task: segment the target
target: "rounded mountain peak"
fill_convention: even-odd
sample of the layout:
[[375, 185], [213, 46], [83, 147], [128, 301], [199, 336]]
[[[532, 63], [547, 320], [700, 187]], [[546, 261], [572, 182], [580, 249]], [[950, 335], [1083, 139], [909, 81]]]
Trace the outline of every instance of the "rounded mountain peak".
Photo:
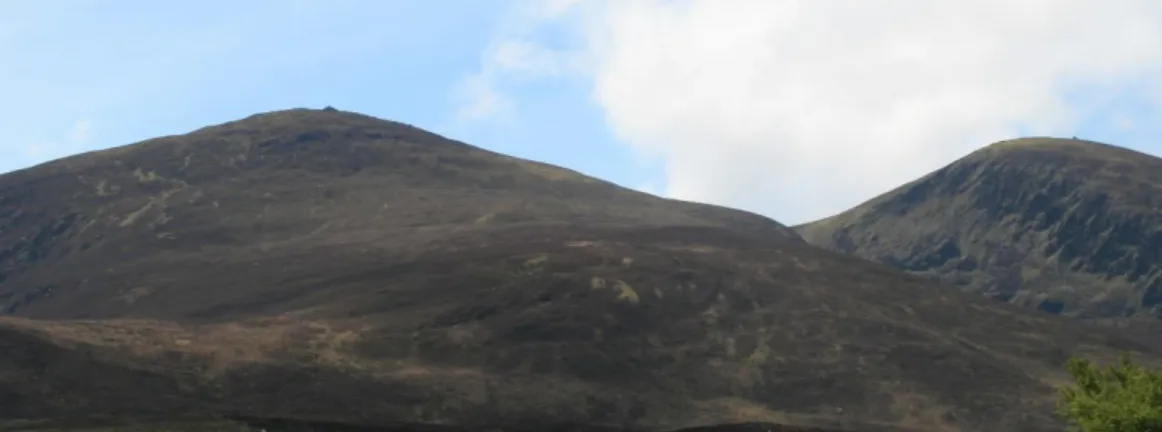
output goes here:
[[1037, 307], [1051, 312], [1102, 318], [1128, 316], [1152, 310], [1162, 312], [1162, 209], [1162, 159], [1124, 148], [1086, 140], [1034, 137], [999, 142], [985, 147], [953, 163], [836, 216], [796, 227], [797, 231], [810, 243], [858, 255], [916, 273], [939, 278], [1000, 299]]
[[1153, 157], [1147, 154], [1130, 149], [1101, 142], [1082, 139], [1075, 137], [1068, 138], [1050, 137], [1025, 137], [1001, 141], [986, 146], [962, 159], [963, 163], [987, 159], [1003, 162], [1010, 160], [1029, 163], [1061, 163], [1081, 161], [1103, 164], [1132, 163], [1150, 162]]
[[[792, 230], [766, 217], [738, 210], [661, 198], [632, 190], [564, 168], [498, 154], [404, 124], [337, 110], [295, 109], [260, 114], [190, 132], [72, 157], [0, 176], [0, 279], [10, 296], [0, 299], [0, 310], [50, 313], [72, 310], [83, 300], [59, 294], [43, 302], [36, 290], [50, 286], [101, 292], [94, 284], [102, 280], [112, 292], [135, 280], [133, 268], [180, 257], [213, 260], [226, 257], [238, 263], [299, 256], [307, 251], [378, 251], [385, 256], [407, 256], [444, 243], [486, 242], [515, 234], [557, 229], [580, 236], [595, 230], [635, 231], [679, 228], [755, 239], [760, 242], [802, 241]], [[86, 301], [93, 315], [150, 307], [143, 301], [125, 303], [113, 295]], [[177, 301], [150, 313], [164, 314], [190, 313], [197, 301], [185, 305]]]

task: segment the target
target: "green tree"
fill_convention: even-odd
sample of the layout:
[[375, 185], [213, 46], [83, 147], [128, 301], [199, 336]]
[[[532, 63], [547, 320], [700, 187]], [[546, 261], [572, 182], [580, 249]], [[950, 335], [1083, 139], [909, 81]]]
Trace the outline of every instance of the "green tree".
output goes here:
[[1077, 430], [1088, 432], [1162, 432], [1162, 373], [1150, 370], [1134, 363], [1128, 354], [1123, 354], [1121, 360], [1116, 364], [1103, 368], [1085, 359], [1074, 357], [1067, 362], [1066, 366], [1075, 384], [1061, 388], [1058, 410]]

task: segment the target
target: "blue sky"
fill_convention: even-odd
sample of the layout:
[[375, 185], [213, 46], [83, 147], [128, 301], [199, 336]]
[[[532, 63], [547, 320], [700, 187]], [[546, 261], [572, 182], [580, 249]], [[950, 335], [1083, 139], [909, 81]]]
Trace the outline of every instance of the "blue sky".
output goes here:
[[[1100, 5], [1083, 0], [1062, 0], [1046, 10], [1038, 0], [987, 1], [918, 6], [905, 0], [815, 2], [687, 0], [273, 0], [174, 2], [134, 0], [0, 1], [0, 93], [6, 103], [0, 110], [0, 173], [67, 155], [183, 132], [269, 110], [330, 106], [408, 123], [488, 149], [560, 165], [625, 185], [668, 196], [740, 207], [793, 224], [834, 213], [949, 162], [989, 142], [1024, 134], [1077, 135], [1162, 155], [1162, 5], [1155, 1], [1119, 0]], [[1023, 7], [1042, 12], [1017, 14]]]
[[526, 85], [509, 96], [520, 101], [520, 116], [496, 121], [470, 121], [457, 115], [464, 98], [462, 81], [478, 70], [482, 56], [498, 26], [503, 26], [510, 4], [494, 0], [426, 2], [400, 0], [303, 2], [277, 0], [178, 2], [73, 0], [66, 2], [12, 1], [0, 4], [0, 50], [8, 66], [0, 70], [0, 90], [7, 102], [0, 115], [5, 133], [0, 145], [0, 173], [61, 156], [186, 131], [259, 112], [296, 107], [321, 108], [328, 105], [412, 124], [492, 150], [566, 166], [632, 186], [658, 180], [636, 160], [630, 149], [615, 143], [603, 125], [600, 110], [589, 101], [586, 83], [554, 82], [551, 89]]

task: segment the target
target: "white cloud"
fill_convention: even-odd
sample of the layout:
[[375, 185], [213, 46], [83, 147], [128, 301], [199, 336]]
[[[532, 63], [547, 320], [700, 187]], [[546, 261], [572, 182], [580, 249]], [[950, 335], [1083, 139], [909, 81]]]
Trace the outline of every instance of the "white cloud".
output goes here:
[[1122, 132], [1130, 131], [1134, 129], [1134, 118], [1128, 115], [1124, 114], [1119, 114], [1114, 117], [1114, 124], [1117, 129]]
[[[959, 2], [834, 0], [824, 1], [764, 0], [597, 0], [540, 17], [579, 31], [587, 43], [579, 50], [558, 56], [584, 62], [573, 69], [587, 72], [611, 128], [627, 144], [663, 159], [667, 174], [665, 195], [757, 210], [787, 222], [801, 222], [841, 210], [920, 175], [991, 141], [1012, 137], [1020, 127], [1041, 134], [1071, 135], [1086, 107], [1071, 105], [1070, 92], [1113, 93], [1135, 86], [1156, 90], [1162, 82], [1162, 2], [1151, 0], [984, 0]], [[534, 36], [500, 35], [503, 44], [517, 39], [520, 53], [539, 53]], [[519, 64], [542, 65], [537, 54], [521, 55]], [[521, 67], [493, 68], [494, 78]]]
[[80, 121], [75, 124], [68, 138], [68, 142], [75, 145], [80, 145], [88, 142], [91, 138], [91, 121], [86, 119]]
[[462, 120], [493, 120], [512, 116], [516, 107], [514, 101], [505, 95], [501, 88], [547, 78], [562, 78], [580, 75], [589, 62], [583, 57], [584, 51], [549, 47], [535, 40], [547, 22], [562, 18], [582, 4], [582, 0], [522, 0], [501, 20], [494, 40], [487, 45], [482, 54], [480, 70], [464, 79], [458, 87], [458, 96], [461, 102], [458, 118]]
[[48, 142], [37, 142], [27, 145], [25, 148], [25, 155], [31, 158], [44, 159], [47, 155], [51, 154], [56, 145]]
[[651, 182], [645, 182], [639, 184], [635, 187], [633, 189], [644, 193], [662, 197], [666, 196], [659, 188], [657, 185]]
[[512, 101], [497, 90], [493, 81], [491, 72], [485, 71], [470, 76], [463, 81], [457, 89], [458, 94], [461, 104], [457, 114], [458, 118], [463, 121], [479, 120], [488, 118], [507, 117], [512, 112]]
[[87, 119], [79, 121], [73, 125], [70, 131], [66, 134], [62, 140], [36, 142], [25, 147], [25, 155], [37, 162], [41, 162], [66, 156], [77, 153], [83, 149], [85, 145], [89, 143], [93, 137], [92, 122]]
[[559, 77], [565, 76], [580, 69], [580, 57], [571, 52], [554, 50], [543, 47], [530, 41], [517, 38], [500, 40], [488, 52], [486, 62], [491, 69], [508, 73], [513, 75], [532, 78]]

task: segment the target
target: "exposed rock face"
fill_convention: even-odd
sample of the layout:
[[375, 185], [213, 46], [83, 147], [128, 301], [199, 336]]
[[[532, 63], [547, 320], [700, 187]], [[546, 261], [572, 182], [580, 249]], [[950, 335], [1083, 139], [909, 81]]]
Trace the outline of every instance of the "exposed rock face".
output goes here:
[[[1120, 350], [1133, 350], [1148, 361], [1161, 357], [1157, 346], [952, 290], [882, 265], [814, 247], [776, 221], [745, 212], [648, 196], [564, 169], [495, 154], [401, 124], [332, 110], [292, 110], [256, 116], [186, 134], [74, 157], [0, 176], [0, 294], [9, 317], [0, 320], [0, 416], [224, 414], [368, 424], [413, 423], [475, 425], [577, 424], [639, 430], [733, 423], [784, 423], [873, 432], [887, 430], [1045, 431], [1061, 429], [1052, 407], [1063, 360], [1074, 353], [1108, 358]], [[958, 242], [945, 253], [971, 255], [974, 250]]]
[[1162, 158], [1089, 141], [1040, 138], [1029, 138], [996, 143], [924, 177], [834, 217], [795, 227], [807, 241], [827, 248], [856, 255], [961, 286], [967, 290], [1052, 313], [1092, 318], [1114, 318], [1158, 315], [1162, 301]]

